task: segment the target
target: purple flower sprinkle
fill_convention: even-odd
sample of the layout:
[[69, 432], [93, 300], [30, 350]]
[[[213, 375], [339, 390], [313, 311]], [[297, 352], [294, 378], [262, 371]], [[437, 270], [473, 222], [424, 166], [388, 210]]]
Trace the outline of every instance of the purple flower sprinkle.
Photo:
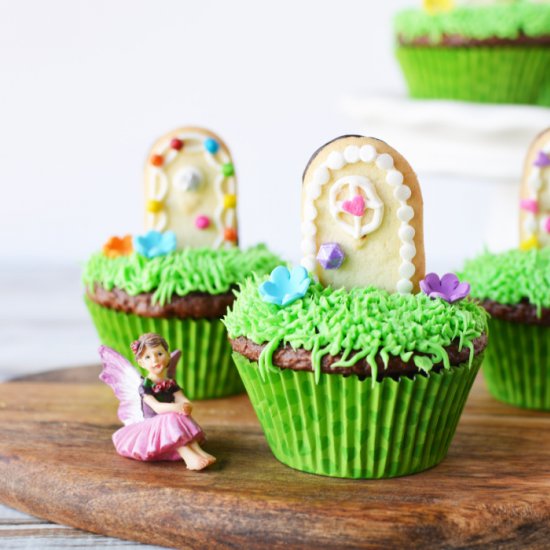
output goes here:
[[429, 273], [420, 283], [421, 290], [432, 299], [440, 298], [450, 303], [454, 303], [463, 299], [470, 294], [470, 287], [469, 283], [463, 282], [461, 283], [455, 274], [449, 272], [440, 278], [436, 273]]
[[541, 168], [548, 166], [550, 166], [550, 156], [544, 152], [545, 151], [540, 150], [536, 159], [533, 163], [533, 165], [538, 167]]

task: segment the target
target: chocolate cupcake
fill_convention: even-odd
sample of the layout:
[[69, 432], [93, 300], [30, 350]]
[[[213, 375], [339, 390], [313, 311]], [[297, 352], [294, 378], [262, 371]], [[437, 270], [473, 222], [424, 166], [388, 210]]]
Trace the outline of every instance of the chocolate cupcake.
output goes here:
[[221, 319], [234, 300], [233, 289], [249, 275], [268, 273], [280, 260], [261, 245], [244, 250], [238, 249], [237, 188], [235, 170], [230, 152], [222, 140], [210, 131], [199, 128], [190, 127], [177, 129], [162, 136], [152, 147], [145, 165], [145, 224], [147, 232], [143, 235], [112, 238], [85, 264], [83, 278], [86, 288], [86, 301], [102, 343], [134, 361], [127, 344], [145, 333], [158, 333], [182, 351], [182, 359], [175, 373], [175, 380], [191, 399], [203, 399], [240, 393], [244, 389], [231, 360], [231, 351]]
[[423, 9], [406, 9], [397, 14], [394, 24], [397, 43], [396, 54], [413, 98], [450, 99], [494, 103], [517, 103], [550, 105], [550, 80], [548, 68], [550, 64], [550, 5], [540, 2], [521, 0], [506, 2], [493, 2], [477, 5], [454, 4], [446, 0], [425, 0]]
[[465, 264], [462, 275], [470, 281], [473, 295], [490, 314], [489, 328], [491, 337], [491, 345], [487, 351], [483, 371], [489, 391], [495, 398], [510, 404], [531, 409], [550, 410], [550, 248], [527, 250], [512, 250], [499, 254], [485, 253]]
[[233, 288], [252, 273], [267, 273], [281, 261], [262, 244], [245, 250], [234, 248], [226, 250], [190, 249], [175, 251], [153, 258], [148, 258], [137, 252], [113, 258], [106, 257], [103, 252], [94, 253], [84, 267], [83, 280], [86, 286], [86, 302], [102, 343], [114, 349], [133, 362], [133, 356], [126, 343], [137, 335], [150, 332], [161, 333], [182, 351], [182, 359], [175, 373], [175, 380], [192, 400], [225, 396], [243, 392], [243, 386], [231, 359], [231, 351], [221, 319], [234, 300]]
[[303, 183], [302, 234], [303, 265], [291, 270], [279, 265], [269, 277], [256, 277], [241, 284], [234, 304], [224, 319], [238, 369], [274, 456], [286, 465], [306, 472], [346, 478], [380, 478], [407, 475], [435, 466], [445, 457], [487, 345], [487, 313], [467, 297], [469, 287], [450, 273], [441, 278], [434, 274], [424, 275], [422, 199], [416, 176], [404, 158], [383, 141], [359, 136], [342, 136], [320, 148], [307, 165]]
[[473, 294], [491, 315], [490, 326], [492, 344], [484, 366], [484, 374], [489, 390], [494, 397], [510, 404], [533, 409], [550, 410], [550, 197], [549, 193], [550, 155], [550, 129], [546, 129], [534, 139], [527, 153], [520, 190], [520, 202], [519, 249], [497, 254], [486, 252], [465, 264], [463, 275], [471, 281]]
[[242, 285], [234, 305], [225, 318], [237, 366], [273, 453], [281, 462], [302, 471], [338, 477], [377, 478], [400, 476], [422, 471], [437, 464], [446, 456], [468, 394], [480, 366], [487, 343], [486, 313], [469, 299], [452, 304], [420, 294], [399, 295], [375, 288], [335, 289], [312, 283], [302, 298], [285, 308], [264, 302], [258, 291], [258, 281], [248, 281]]

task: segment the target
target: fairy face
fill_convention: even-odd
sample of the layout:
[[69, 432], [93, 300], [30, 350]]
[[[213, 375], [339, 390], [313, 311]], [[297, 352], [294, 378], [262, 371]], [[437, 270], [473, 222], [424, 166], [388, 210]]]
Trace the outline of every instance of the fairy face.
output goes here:
[[150, 373], [160, 377], [167, 367], [169, 363], [170, 358], [168, 353], [162, 345], [156, 345], [158, 346], [147, 347], [138, 361], [139, 365]]

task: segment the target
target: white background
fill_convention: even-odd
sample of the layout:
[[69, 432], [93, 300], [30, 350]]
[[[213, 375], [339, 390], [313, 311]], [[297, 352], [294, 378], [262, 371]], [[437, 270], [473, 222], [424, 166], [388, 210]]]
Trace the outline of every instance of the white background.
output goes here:
[[[416, 125], [400, 133], [400, 116], [393, 116], [391, 107], [366, 121], [342, 108], [342, 98], [348, 93], [405, 96], [405, 85], [394, 57], [391, 18], [399, 8], [421, 4], [413, 0], [339, 0], [281, 0], [277, 2], [174, 0], [92, 0], [0, 0], [0, 369], [0, 378], [50, 368], [97, 362], [97, 338], [82, 302], [80, 264], [111, 235], [143, 231], [143, 167], [150, 145], [162, 134], [181, 125], [201, 125], [218, 133], [232, 150], [239, 181], [240, 238], [244, 246], [263, 241], [285, 258], [295, 261], [299, 258], [299, 208], [302, 171], [315, 148], [338, 135], [363, 131], [389, 141], [416, 166], [414, 155], [430, 158], [430, 147], [416, 137]], [[418, 169], [423, 187], [428, 270], [459, 268], [463, 259], [483, 248], [488, 225], [505, 235], [507, 246], [515, 245], [514, 175], [503, 192], [498, 185], [483, 185], [479, 179], [441, 181]], [[423, 138], [441, 143], [454, 136], [443, 127], [435, 134], [425, 125]], [[383, 130], [386, 111], [394, 126], [389, 140]], [[506, 196], [512, 210], [504, 214], [497, 202]], [[518, 160], [529, 140], [529, 131], [519, 141]], [[508, 138], [500, 129], [489, 134], [489, 141]], [[461, 152], [454, 164], [468, 165], [468, 153]], [[545, 109], [541, 129], [550, 122]], [[449, 154], [457, 157], [457, 149], [449, 145]], [[497, 211], [500, 223], [492, 222]]]
[[359, 90], [405, 90], [392, 49], [391, 17], [398, 7], [415, 4], [409, 0], [281, 1], [271, 3], [247, 1], [45, 1], [2, 2], [0, 16], [0, 123], [2, 262], [40, 261], [69, 263], [83, 260], [112, 234], [142, 231], [143, 212], [142, 176], [144, 159], [152, 142], [165, 132], [181, 125], [198, 124], [217, 132], [232, 149], [239, 181], [239, 209], [242, 244], [264, 241], [291, 259], [299, 256], [299, 197], [302, 172], [310, 155], [318, 146], [337, 135], [360, 129], [358, 123], [340, 114], [337, 101], [344, 92]]
[[[231, 147], [239, 179], [240, 234], [243, 245], [263, 241], [287, 258], [299, 257], [299, 201], [302, 170], [313, 150], [336, 135], [364, 130], [364, 121], [345, 117], [338, 103], [345, 92], [405, 94], [405, 87], [393, 55], [391, 16], [402, 6], [421, 4], [413, 0], [280, 0], [268, 3], [260, 1], [148, 0], [0, 0], [0, 379], [56, 367], [97, 363], [97, 337], [83, 305], [78, 266], [111, 235], [141, 232], [143, 216], [142, 170], [146, 154], [155, 138], [180, 125], [202, 125], [218, 133]], [[424, 185], [428, 266], [434, 266], [444, 254], [457, 265], [461, 258], [483, 245], [479, 227], [489, 196], [476, 180], [462, 184], [461, 190], [432, 181]], [[397, 147], [408, 159], [415, 140], [403, 140]], [[464, 206], [456, 206], [461, 194]]]

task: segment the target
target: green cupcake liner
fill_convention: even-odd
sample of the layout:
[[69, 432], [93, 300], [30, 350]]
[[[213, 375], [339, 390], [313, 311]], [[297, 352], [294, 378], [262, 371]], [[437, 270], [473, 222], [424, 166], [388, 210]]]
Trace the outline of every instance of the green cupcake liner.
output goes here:
[[322, 374], [319, 384], [315, 384], [313, 372], [285, 369], [275, 372], [268, 371], [264, 382], [260, 377], [258, 364], [235, 353], [234, 359], [273, 454], [282, 463], [299, 470], [322, 475], [347, 478], [388, 478], [416, 473], [437, 465], [446, 455], [468, 395], [482, 360], [482, 355], [477, 356], [469, 369], [467, 363], [426, 377], [404, 378], [397, 382], [390, 378], [384, 379], [373, 386], [368, 379], [362, 382], [355, 376], [346, 377], [334, 374]]
[[183, 353], [176, 369], [175, 380], [182, 388], [187, 397], [194, 400], [224, 397], [244, 392], [244, 387], [232, 359], [232, 350], [228, 340], [226, 330], [221, 320], [191, 319], [157, 319], [122, 313], [99, 305], [89, 299], [84, 298], [91, 315], [102, 343], [116, 350], [137, 366], [129, 345], [143, 333], [154, 332], [163, 336], [169, 343], [172, 349], [179, 349]]
[[550, 411], [550, 327], [514, 323], [493, 318], [489, 322], [490, 343], [486, 353], [486, 359], [483, 366], [483, 373], [489, 391], [496, 399], [512, 405], [525, 408]]
[[410, 94], [414, 98], [451, 99], [480, 102], [499, 103], [514, 103], [550, 105], [550, 48], [540, 46], [520, 47], [415, 47], [402, 46], [397, 48], [396, 54], [408, 85]]

